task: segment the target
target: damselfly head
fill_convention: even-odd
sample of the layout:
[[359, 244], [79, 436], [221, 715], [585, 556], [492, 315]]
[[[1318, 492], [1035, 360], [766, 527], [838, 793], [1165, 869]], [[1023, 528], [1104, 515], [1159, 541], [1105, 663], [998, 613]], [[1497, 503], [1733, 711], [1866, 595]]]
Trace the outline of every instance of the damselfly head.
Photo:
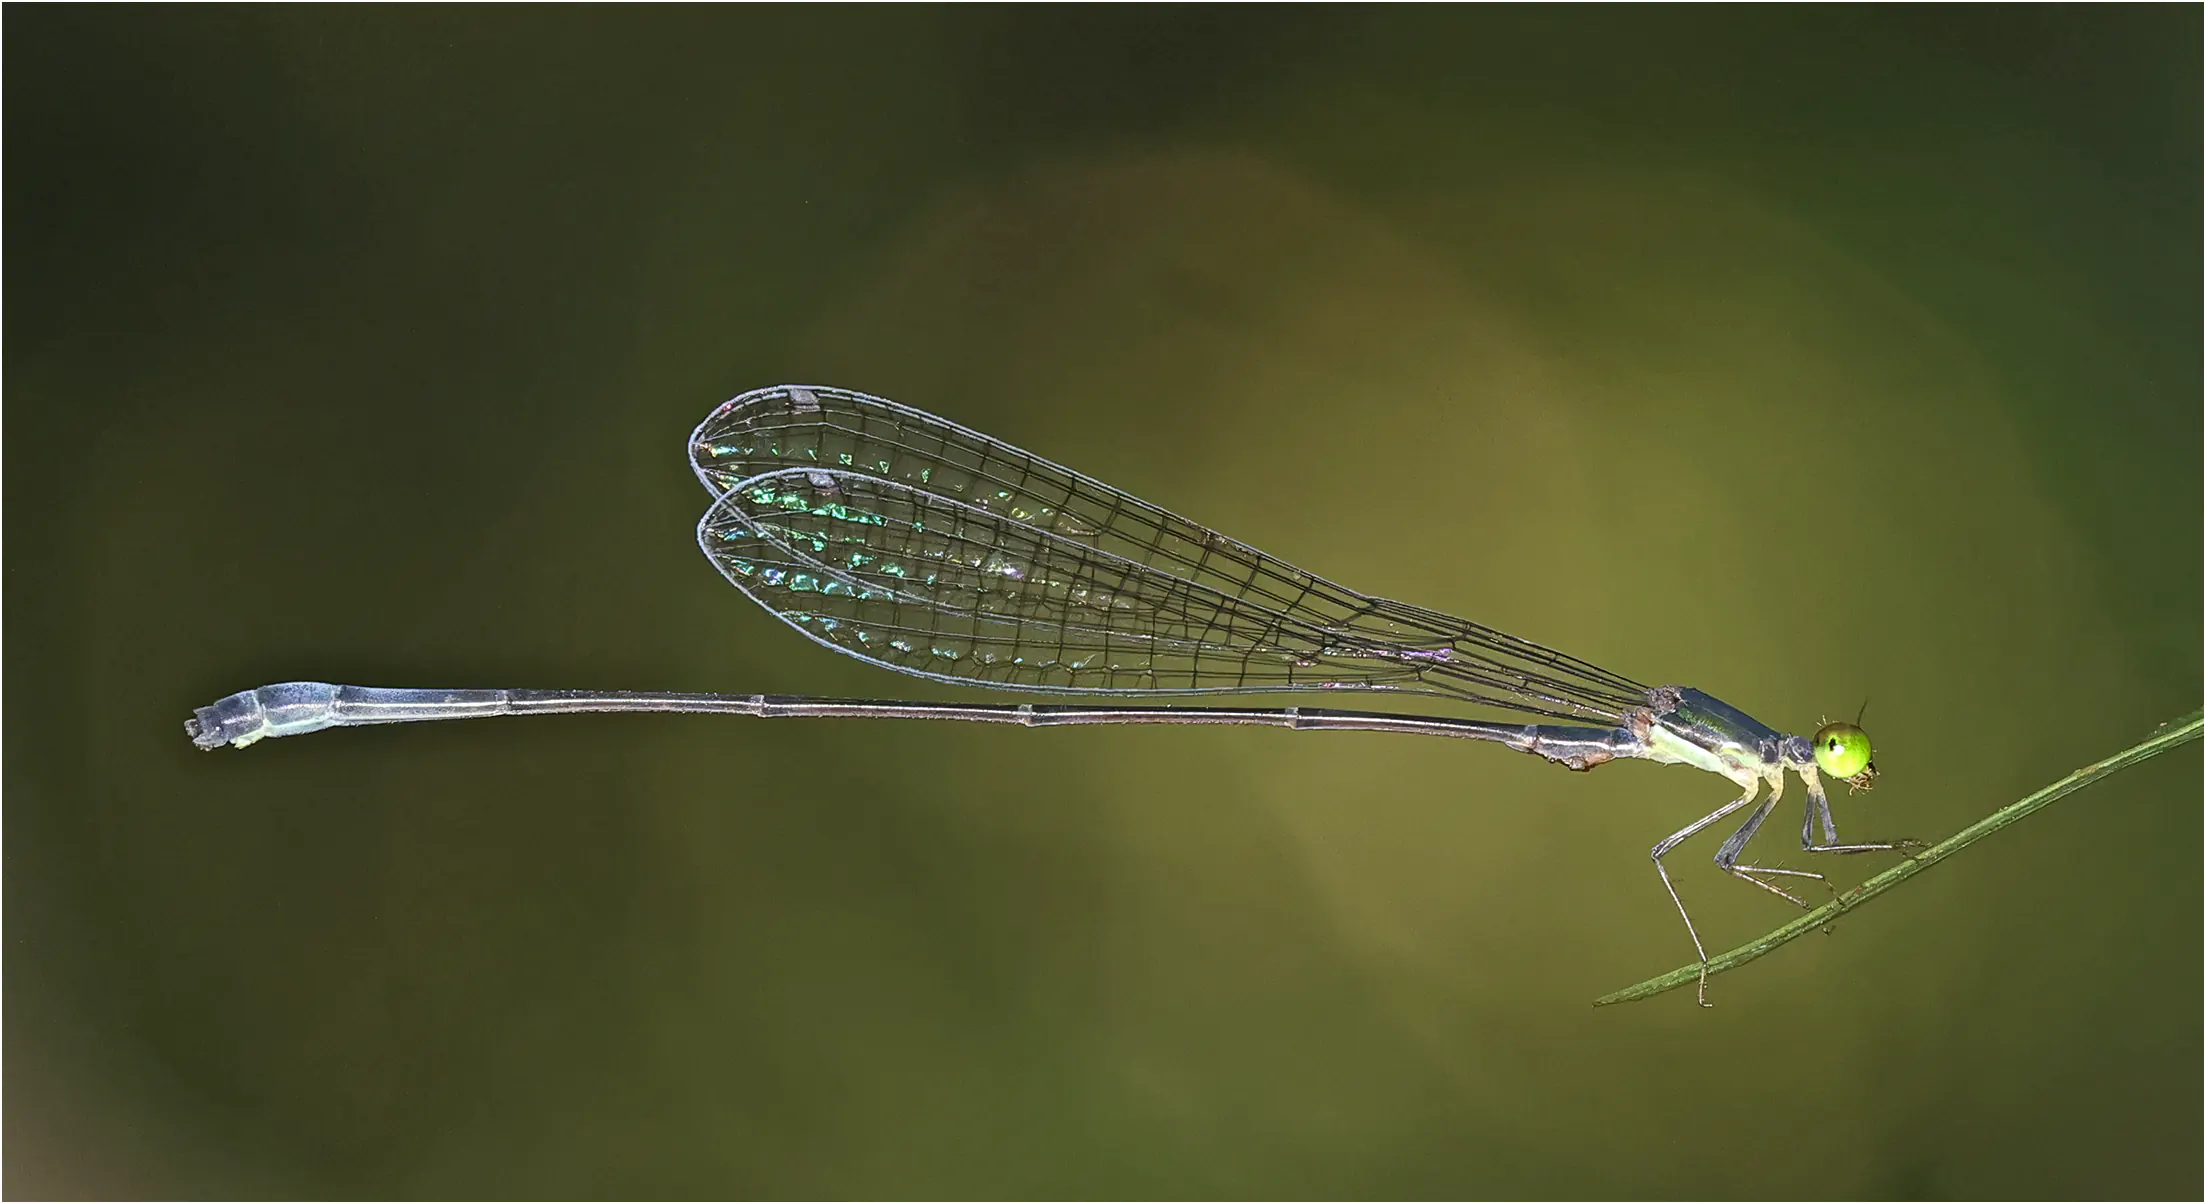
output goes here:
[[[1862, 761], [1862, 772], [1846, 779], [1846, 794], [1857, 794], [1877, 784], [1877, 763], [1873, 761]], [[1868, 732], [1862, 732], [1862, 718], [1868, 714], [1868, 699], [1862, 699], [1862, 710], [1853, 713], [1851, 728], [1862, 735], [1862, 756], [1868, 756]]]
[[1822, 772], [1834, 778], [1844, 780], [1855, 790], [1868, 789], [1878, 775], [1871, 756], [1871, 743], [1865, 731], [1855, 724], [1839, 722], [1824, 724], [1812, 739], [1814, 758]]

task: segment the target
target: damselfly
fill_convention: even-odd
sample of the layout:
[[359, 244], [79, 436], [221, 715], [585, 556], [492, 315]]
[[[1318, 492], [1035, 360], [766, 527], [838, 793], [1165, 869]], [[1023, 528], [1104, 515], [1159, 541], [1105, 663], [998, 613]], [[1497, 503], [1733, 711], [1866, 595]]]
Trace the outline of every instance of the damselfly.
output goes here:
[[1908, 842], [1840, 844], [1821, 775], [1864, 788], [1876, 777], [1867, 736], [1856, 724], [1828, 723], [1809, 738], [1781, 733], [1698, 689], [1642, 683], [1476, 622], [1347, 589], [1073, 470], [914, 408], [858, 392], [822, 386], [777, 386], [744, 393], [716, 409], [691, 435], [688, 458], [713, 501], [697, 528], [700, 547], [728, 581], [814, 642], [887, 669], [949, 683], [1130, 701], [1160, 696], [1289, 693], [1416, 695], [1469, 704], [1519, 721], [1304, 707], [978, 704], [659, 692], [381, 688], [292, 681], [234, 694], [198, 711], [185, 727], [203, 750], [341, 726], [559, 712], [662, 711], [782, 717], [923, 718], [1041, 726], [1158, 723], [1269, 725], [1304, 730], [1386, 731], [1491, 741], [1583, 771], [1622, 757], [1693, 766], [1730, 779], [1742, 793], [1655, 844], [1650, 856], [1706, 967], [1707, 953], [1662, 861], [1675, 846], [1739, 810], [1753, 808], [1714, 856], [1720, 870], [1806, 908], [1777, 878], [1824, 880], [1820, 873], [1742, 862], [1742, 852], [1780, 800], [1788, 771], [1805, 783], [1804, 850], [1845, 854], [1899, 848]]

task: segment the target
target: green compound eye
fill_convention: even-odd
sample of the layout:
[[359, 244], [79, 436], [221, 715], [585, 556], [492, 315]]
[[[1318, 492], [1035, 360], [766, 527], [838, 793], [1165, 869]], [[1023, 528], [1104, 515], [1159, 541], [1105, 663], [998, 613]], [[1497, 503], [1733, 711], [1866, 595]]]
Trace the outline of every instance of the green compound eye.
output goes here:
[[1813, 739], [1815, 759], [1820, 769], [1832, 777], [1851, 780], [1868, 773], [1873, 774], [1871, 743], [1865, 731], [1859, 727], [1849, 723], [1830, 723], [1818, 730]]

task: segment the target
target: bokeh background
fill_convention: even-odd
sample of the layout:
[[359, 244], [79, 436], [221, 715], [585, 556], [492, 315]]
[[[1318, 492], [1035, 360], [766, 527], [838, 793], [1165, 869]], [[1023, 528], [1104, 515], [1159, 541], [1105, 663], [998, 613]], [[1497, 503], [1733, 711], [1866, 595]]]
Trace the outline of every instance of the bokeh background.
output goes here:
[[[2201, 770], [2195, 746], [2116, 776], [1713, 988], [1595, 1012], [1589, 999], [1688, 959], [1646, 849], [1728, 795], [1708, 776], [1627, 763], [1585, 776], [1485, 747], [1383, 736], [585, 717], [371, 729], [202, 755], [180, 728], [191, 707], [268, 680], [959, 696], [821, 651], [742, 599], [696, 554], [684, 434], [725, 396], [789, 379], [882, 393], [1033, 448], [1357, 587], [1472, 616], [1647, 680], [1697, 684], [1795, 731], [1867, 705], [1884, 784], [1839, 806], [1846, 835], [1939, 838], [2201, 701], [2200, 9], [2137, 9], [10, 9], [5, 26], [6, 1189], [10, 1195], [2196, 1197], [2201, 1187]], [[1705, 838], [1672, 862], [1711, 944], [1729, 947], [1790, 917], [1782, 904], [1713, 873]], [[1757, 848], [1794, 866], [1789, 809]]]

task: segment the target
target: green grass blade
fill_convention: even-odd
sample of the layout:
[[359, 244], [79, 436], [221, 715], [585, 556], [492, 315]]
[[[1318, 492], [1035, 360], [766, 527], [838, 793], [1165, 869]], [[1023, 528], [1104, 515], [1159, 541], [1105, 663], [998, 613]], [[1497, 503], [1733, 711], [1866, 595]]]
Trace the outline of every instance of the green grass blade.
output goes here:
[[[1979, 840], [2080, 789], [2125, 768], [2202, 737], [2202, 711], [2197, 710], [2162, 724], [2148, 739], [2090, 765], [1998, 811], [1932, 847], [1925, 849], [1825, 904], [1760, 937], [1709, 959], [1707, 971], [1711, 976], [1744, 965], [1825, 924]], [[1702, 969], [1697, 961], [1594, 1000], [1596, 1007], [1639, 1000], [1698, 981]]]

